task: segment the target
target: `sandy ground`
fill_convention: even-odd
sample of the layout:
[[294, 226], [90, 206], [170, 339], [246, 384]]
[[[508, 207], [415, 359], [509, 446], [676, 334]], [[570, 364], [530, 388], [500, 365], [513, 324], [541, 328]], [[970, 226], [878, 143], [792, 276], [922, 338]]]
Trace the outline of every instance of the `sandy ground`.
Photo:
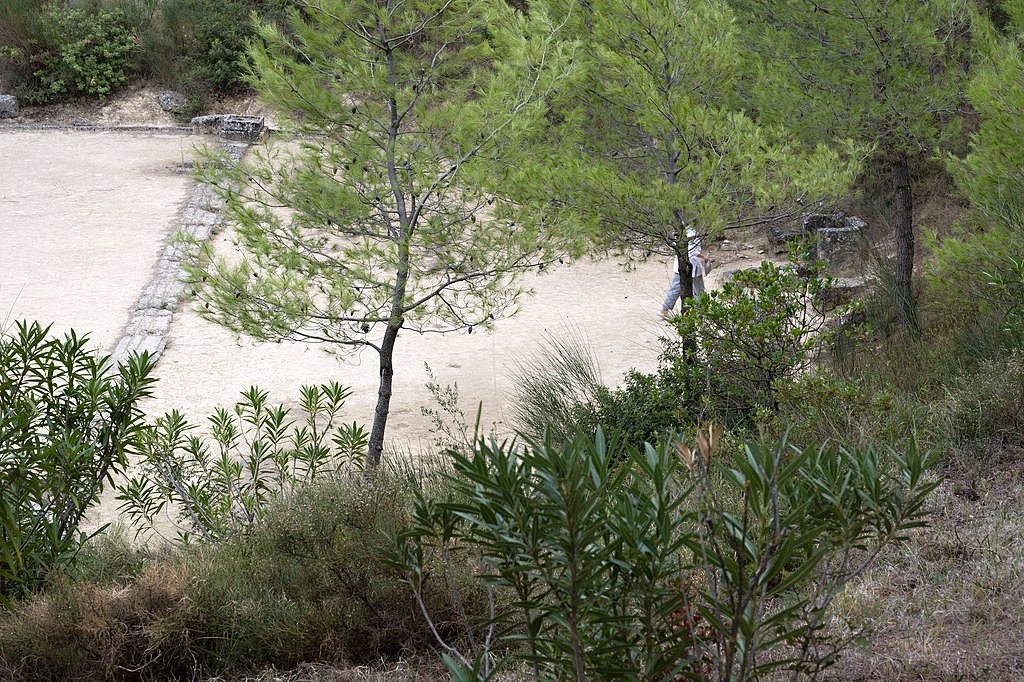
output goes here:
[[[173, 170], [189, 157], [198, 138], [181, 133], [0, 129], [0, 320], [31, 319], [53, 324], [56, 331], [88, 332], [97, 347], [109, 352], [119, 339], [141, 290], [151, 277], [163, 245], [178, 226], [178, 213], [192, 186], [189, 177]], [[545, 335], [576, 334], [590, 343], [606, 383], [617, 384], [629, 368], [653, 369], [665, 327], [657, 312], [672, 270], [668, 262], [649, 262], [627, 272], [619, 263], [583, 261], [526, 277], [525, 284], [532, 289], [515, 317], [498, 321], [492, 331], [444, 335], [401, 334], [396, 349], [396, 376], [388, 430], [389, 445], [414, 452], [431, 442], [430, 421], [420, 409], [431, 404], [424, 364], [428, 363], [440, 384], [458, 384], [463, 408], [471, 419], [482, 403], [484, 429], [510, 430], [508, 400], [510, 385], [509, 371], [516, 361], [542, 348]], [[144, 406], [154, 416], [176, 407], [200, 423], [217, 406], [231, 406], [241, 390], [256, 384], [269, 391], [274, 401], [294, 405], [301, 385], [336, 380], [354, 389], [344, 418], [370, 425], [379, 375], [373, 351], [339, 361], [314, 347], [289, 344], [261, 344], [238, 338], [199, 317], [185, 301], [176, 309], [164, 353], [157, 364], [155, 397]], [[108, 126], [141, 123], [151, 114], [121, 103], [119, 111], [97, 110], [87, 122]], [[99, 521], [116, 518], [116, 509], [108, 500], [99, 511]]]
[[[421, 414], [421, 406], [432, 405], [424, 363], [428, 364], [440, 385], [457, 384], [465, 412], [471, 417], [482, 402], [484, 428], [509, 429], [506, 397], [510, 389], [509, 372], [515, 361], [541, 349], [545, 335], [575, 334], [590, 343], [605, 380], [615, 384], [630, 367], [651, 368], [656, 362], [662, 325], [657, 313], [668, 268], [661, 264], [648, 264], [628, 274], [614, 263], [581, 262], [540, 276], [530, 275], [526, 282], [533, 290], [516, 316], [497, 321], [493, 330], [443, 335], [402, 333], [396, 345], [394, 393], [387, 432], [393, 445], [415, 449], [430, 438], [430, 420]], [[354, 389], [346, 409], [349, 418], [370, 425], [376, 398], [379, 374], [376, 354], [369, 349], [354, 357], [336, 359], [313, 347], [296, 344], [268, 344], [236, 339], [228, 332], [203, 320], [186, 305], [176, 315], [165, 352], [156, 371], [160, 378], [158, 395], [149, 408], [158, 412], [179, 406], [191, 414], [208, 414], [214, 406], [232, 404], [240, 390], [255, 384], [270, 391], [275, 400], [290, 403], [298, 397], [300, 385], [335, 380]]]
[[150, 278], [159, 251], [174, 225], [179, 206], [192, 182], [186, 175], [171, 170], [192, 152], [193, 139], [182, 135], [65, 132], [59, 131], [0, 131], [0, 300], [0, 320], [33, 319], [54, 325], [54, 332], [87, 332], [98, 347], [110, 351], [127, 321], [127, 313]]

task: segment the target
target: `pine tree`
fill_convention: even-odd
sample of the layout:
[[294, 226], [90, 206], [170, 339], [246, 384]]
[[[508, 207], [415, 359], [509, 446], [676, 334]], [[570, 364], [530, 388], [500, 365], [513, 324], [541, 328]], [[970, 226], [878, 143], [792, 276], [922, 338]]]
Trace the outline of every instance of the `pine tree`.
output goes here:
[[810, 143], [845, 137], [874, 150], [865, 168], [880, 170], [891, 177], [892, 222], [896, 246], [895, 274], [897, 310], [905, 329], [916, 330], [917, 320], [912, 288], [915, 246], [912, 187], [916, 169], [957, 138], [962, 88], [967, 65], [965, 55], [973, 14], [969, 0], [836, 0], [825, 3], [812, 0], [733, 0], [747, 37], [761, 58], [761, 68], [749, 94], [763, 121], [784, 123]]
[[979, 41], [983, 47], [967, 89], [969, 100], [981, 119], [977, 131], [970, 136], [970, 151], [963, 159], [951, 159], [950, 169], [960, 191], [990, 223], [1014, 231], [1024, 238], [1024, 114], [1024, 1], [1015, 0], [1004, 4], [1006, 14], [1006, 35], [999, 35], [992, 26], [984, 26]]
[[251, 49], [251, 83], [281, 114], [289, 139], [269, 144], [238, 167], [208, 158], [203, 175], [224, 198], [226, 222], [235, 230], [238, 257], [227, 257], [204, 245], [191, 265], [191, 278], [207, 317], [235, 331], [262, 340], [289, 340], [322, 345], [339, 352], [370, 348], [379, 356], [380, 384], [367, 455], [368, 471], [380, 462], [392, 390], [393, 353], [400, 331], [437, 332], [481, 328], [513, 306], [520, 294], [516, 275], [552, 260], [571, 244], [567, 234], [543, 222], [535, 207], [509, 201], [497, 191], [511, 169], [522, 170], [532, 159], [521, 140], [544, 121], [543, 97], [568, 73], [572, 45], [555, 43], [541, 11], [519, 16], [502, 3], [479, 0], [319, 0], [298, 3], [288, 33], [268, 24], [258, 28], [261, 41]]
[[[847, 191], [855, 169], [853, 148], [838, 141], [832, 148], [821, 146], [808, 151], [794, 144], [782, 126], [763, 126], [747, 113], [738, 94], [746, 57], [728, 4], [721, 0], [593, 0], [581, 6], [567, 0], [548, 0], [548, 7], [586, 47], [588, 69], [584, 77], [573, 81], [575, 89], [553, 105], [560, 112], [559, 143], [566, 150], [559, 191], [592, 219], [601, 245], [631, 256], [674, 255], [687, 264], [687, 228], [694, 230], [705, 242], [726, 228], [784, 220], [799, 212], [802, 205], [830, 199]], [[689, 268], [681, 267], [682, 291], [690, 295]]]

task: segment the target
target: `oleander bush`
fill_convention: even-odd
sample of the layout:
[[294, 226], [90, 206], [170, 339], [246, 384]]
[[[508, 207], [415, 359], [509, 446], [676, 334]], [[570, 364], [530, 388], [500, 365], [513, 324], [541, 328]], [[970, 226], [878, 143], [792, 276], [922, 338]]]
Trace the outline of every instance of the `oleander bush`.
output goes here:
[[[785, 438], [722, 448], [720, 428], [699, 432], [693, 448], [675, 439], [642, 449], [613, 447], [599, 431], [558, 442], [481, 442], [473, 453], [453, 452], [448, 496], [417, 495], [413, 527], [400, 539], [406, 581], [418, 596], [441, 579], [424, 560], [439, 554], [451, 563], [466, 555], [480, 556], [482, 579], [491, 596], [491, 616], [462, 617], [469, 639], [452, 640], [436, 629], [445, 664], [455, 680], [487, 679], [507, 665], [528, 668], [534, 680], [757, 680], [776, 670], [815, 674], [830, 665], [849, 639], [832, 635], [826, 628], [830, 604], [849, 581], [861, 574], [883, 548], [901, 542], [910, 530], [925, 525], [927, 499], [937, 483], [926, 476], [928, 459], [911, 439], [902, 450], [824, 446], [799, 448]], [[439, 623], [429, 606], [421, 599], [419, 607], [427, 621]], [[498, 600], [497, 593], [511, 593], [512, 600]], [[448, 582], [455, 594], [464, 585]]]
[[40, 587], [52, 570], [73, 563], [88, 536], [79, 529], [83, 518], [115, 476], [124, 471], [131, 456], [138, 452], [147, 430], [139, 402], [151, 394], [153, 360], [149, 355], [133, 356], [118, 367], [91, 349], [88, 338], [70, 332], [62, 338], [50, 335], [49, 330], [36, 323], [18, 322], [13, 328], [0, 332], [0, 607]]
[[116, 487], [120, 508], [140, 532], [157, 532], [170, 524], [174, 541], [186, 544], [195, 539], [215, 543], [238, 534], [260, 523], [271, 502], [294, 495], [305, 485], [323, 477], [361, 469], [369, 436], [361, 425], [341, 421], [342, 410], [351, 391], [334, 381], [318, 386], [302, 386], [297, 415], [282, 404], [271, 404], [268, 393], [254, 386], [244, 391], [231, 410], [220, 407], [209, 418], [208, 436], [176, 410], [157, 418], [140, 443], [140, 459], [130, 475]]

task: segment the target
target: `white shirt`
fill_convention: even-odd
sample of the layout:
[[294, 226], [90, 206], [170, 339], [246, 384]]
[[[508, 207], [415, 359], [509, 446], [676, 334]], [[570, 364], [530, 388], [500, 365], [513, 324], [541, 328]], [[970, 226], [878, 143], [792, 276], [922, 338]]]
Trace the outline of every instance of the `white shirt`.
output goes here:
[[[701, 240], [697, 236], [696, 232], [691, 229], [687, 229], [688, 247], [688, 258], [691, 263], [691, 277], [702, 277], [704, 274], [703, 266], [698, 257], [702, 250]], [[679, 273], [679, 264], [677, 256], [674, 263], [674, 272]]]

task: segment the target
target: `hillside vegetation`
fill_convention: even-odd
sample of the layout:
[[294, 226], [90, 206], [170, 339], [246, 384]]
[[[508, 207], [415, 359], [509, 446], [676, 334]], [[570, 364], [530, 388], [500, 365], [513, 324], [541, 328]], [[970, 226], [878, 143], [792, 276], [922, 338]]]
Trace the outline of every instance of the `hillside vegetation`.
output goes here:
[[[942, 0], [687, 0], [377, 1], [133, 0], [57, 3], [0, 0], [0, 57], [6, 89], [36, 103], [109, 96], [130, 79], [150, 78], [189, 94], [193, 113], [210, 94], [250, 88], [278, 112], [295, 149], [258, 148], [239, 166], [211, 153], [195, 175], [219, 192], [240, 253], [231, 260], [191, 243], [188, 282], [208, 318], [250, 337], [373, 349], [381, 363], [380, 401], [371, 429], [343, 422], [346, 388], [334, 382], [305, 388], [292, 412], [255, 388], [200, 429], [175, 411], [143, 425], [136, 401], [153, 391], [148, 357], [135, 358], [112, 377], [76, 336], [51, 340], [38, 324], [13, 327], [0, 336], [0, 673], [5, 680], [365, 679], [738, 680], [1016, 680], [1024, 674], [1021, 528], [1024, 510], [1024, 1]], [[401, 330], [472, 331], [516, 306], [519, 276], [569, 256], [680, 257], [684, 293], [693, 279], [685, 248], [689, 228], [707, 245], [839, 210], [857, 212], [872, 224], [862, 247], [866, 284], [849, 302], [807, 240], [793, 240], [786, 265], [767, 261], [682, 304], [668, 320], [657, 370], [629, 373], [621, 387], [603, 386], [588, 348], [576, 338], [547, 337], [516, 372], [516, 439], [487, 439], [454, 388], [430, 384], [437, 448], [427, 453], [385, 448], [392, 351]], [[116, 491], [128, 527], [81, 536], [77, 520], [119, 475]], [[143, 544], [161, 520], [171, 519], [171, 536]]]

